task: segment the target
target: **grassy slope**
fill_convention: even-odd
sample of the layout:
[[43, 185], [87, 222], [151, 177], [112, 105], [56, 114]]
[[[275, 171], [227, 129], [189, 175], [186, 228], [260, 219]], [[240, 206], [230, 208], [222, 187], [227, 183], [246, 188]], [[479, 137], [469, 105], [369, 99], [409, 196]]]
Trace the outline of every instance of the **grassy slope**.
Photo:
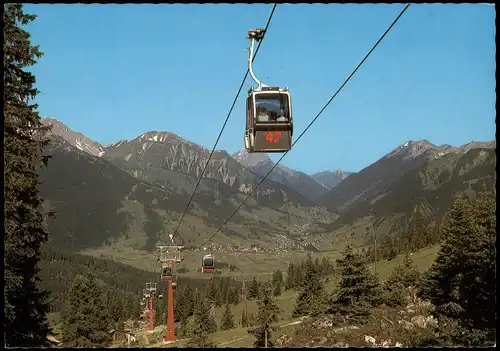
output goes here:
[[[306, 258], [306, 253], [300, 252], [265, 253], [255, 252], [225, 252], [215, 251], [213, 253], [217, 261], [230, 265], [236, 265], [240, 270], [232, 273], [227, 269], [221, 269], [222, 274], [237, 279], [242, 276], [245, 279], [250, 279], [254, 276], [264, 279], [267, 276], [271, 275], [274, 270], [280, 269], [285, 273], [289, 262], [300, 260]], [[98, 257], [110, 258], [119, 262], [131, 265], [138, 268], [150, 271], [159, 271], [156, 261], [156, 256], [150, 253], [124, 248], [111, 248], [87, 249], [79, 252], [82, 254]], [[188, 272], [182, 274], [188, 277], [208, 277], [198, 272], [200, 266], [201, 258], [206, 252], [201, 251], [192, 253], [185, 253], [185, 259], [179, 267], [187, 268]], [[321, 252], [313, 254], [313, 258], [326, 256], [332, 259], [337, 259], [340, 255], [339, 250], [331, 252]]]
[[[287, 325], [299, 320], [294, 320], [291, 316], [295, 303], [297, 293], [293, 291], [285, 291], [282, 295], [276, 298], [278, 304], [282, 310], [279, 323], [280, 327], [275, 333], [273, 337], [278, 337], [285, 333], [289, 335], [298, 324]], [[226, 331], [219, 331], [209, 336], [221, 347], [253, 347], [253, 337], [247, 333], [247, 328], [236, 328]], [[412, 257], [416, 266], [420, 272], [427, 270], [435, 260], [439, 247], [433, 246], [413, 253]], [[403, 255], [399, 255], [394, 259], [390, 261], [381, 261], [377, 263], [377, 273], [379, 274], [381, 281], [385, 281], [389, 276], [397, 264], [403, 259]], [[162, 342], [149, 344], [149, 346], [158, 347], [184, 347], [188, 340], [181, 340], [175, 343], [165, 344]], [[244, 308], [244, 304], [241, 303], [231, 308], [237, 324], [241, 313]], [[256, 301], [247, 301], [248, 314], [255, 314], [257, 311], [257, 305]], [[330, 279], [325, 285], [327, 292], [332, 292], [335, 287], [335, 279]], [[224, 307], [216, 308], [216, 321], [219, 326]], [[374, 264], [369, 265], [370, 270], [374, 271]], [[158, 326], [158, 329], [164, 330], [165, 326]]]
[[[260, 270], [260, 278], [264, 278], [273, 269], [279, 268], [286, 272], [286, 261], [301, 259], [305, 254], [296, 253], [287, 257], [285, 262], [280, 259], [256, 253], [257, 254], [227, 254], [228, 261], [242, 266], [246, 271], [245, 275], [249, 277], [255, 275]], [[293, 319], [291, 315], [294, 308], [297, 291], [285, 291], [276, 300], [282, 311], [279, 317], [280, 328], [275, 332], [274, 337], [278, 337], [283, 334], [291, 334], [298, 324], [290, 324], [298, 321]], [[211, 339], [221, 347], [253, 347], [253, 337], [247, 333], [247, 328], [238, 327], [227, 331], [219, 331], [211, 335]], [[165, 331], [165, 325], [158, 325], [154, 334], [140, 333], [137, 338], [142, 346], [157, 347], [184, 347], [188, 340], [183, 340], [170, 344], [162, 343], [160, 335]], [[412, 258], [419, 271], [423, 272], [431, 266], [435, 259], [439, 246], [434, 246], [419, 251], [412, 254]], [[386, 280], [397, 264], [403, 259], [403, 254], [390, 261], [381, 261], [377, 263], [377, 271], [382, 281]], [[120, 258], [125, 262], [128, 256], [128, 263], [137, 267], [144, 265], [154, 266], [154, 259], [144, 256], [130, 257], [126, 252], [122, 252]], [[49, 315], [49, 320], [54, 327], [54, 335], [60, 338], [60, 317], [58, 313]], [[238, 324], [241, 313], [246, 308], [243, 302], [231, 308], [236, 323]], [[248, 314], [256, 314], [258, 310], [256, 300], [249, 300], [247, 304]], [[329, 293], [335, 289], [335, 279], [330, 279], [324, 286]], [[220, 325], [224, 307], [218, 307], [216, 311], [216, 323]], [[326, 255], [334, 259], [338, 258], [340, 254], [336, 252], [320, 253], [312, 256], [321, 256]], [[198, 259], [187, 260], [190, 267], [198, 264]], [[375, 271], [375, 264], [369, 264], [370, 270]], [[192, 273], [193, 276], [204, 277], [198, 273]]]

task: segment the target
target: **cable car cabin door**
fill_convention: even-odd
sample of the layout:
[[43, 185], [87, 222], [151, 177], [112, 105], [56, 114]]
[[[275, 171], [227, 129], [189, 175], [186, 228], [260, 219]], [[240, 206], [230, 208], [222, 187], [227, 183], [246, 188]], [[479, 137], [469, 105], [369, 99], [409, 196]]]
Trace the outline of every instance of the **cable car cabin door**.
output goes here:
[[244, 140], [244, 144], [245, 148], [248, 152], [252, 152], [254, 140], [254, 134], [253, 136], [254, 131], [253, 126], [254, 115], [253, 100], [253, 95], [249, 95], [247, 98], [246, 103], [246, 123]]
[[291, 110], [290, 97], [288, 91], [282, 91], [278, 88], [263, 88], [265, 91], [252, 91], [247, 98], [247, 114], [245, 138], [245, 147], [248, 152], [285, 152], [291, 149], [293, 130], [293, 123]]

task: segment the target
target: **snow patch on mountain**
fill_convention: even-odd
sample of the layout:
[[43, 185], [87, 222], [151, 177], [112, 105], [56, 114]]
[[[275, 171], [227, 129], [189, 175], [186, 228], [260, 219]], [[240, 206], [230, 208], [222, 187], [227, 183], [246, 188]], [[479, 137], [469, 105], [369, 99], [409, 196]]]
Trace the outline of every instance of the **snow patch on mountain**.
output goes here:
[[245, 167], [254, 167], [266, 163], [273, 163], [270, 157], [265, 153], [249, 153], [244, 149], [238, 152], [233, 153], [232, 157]]

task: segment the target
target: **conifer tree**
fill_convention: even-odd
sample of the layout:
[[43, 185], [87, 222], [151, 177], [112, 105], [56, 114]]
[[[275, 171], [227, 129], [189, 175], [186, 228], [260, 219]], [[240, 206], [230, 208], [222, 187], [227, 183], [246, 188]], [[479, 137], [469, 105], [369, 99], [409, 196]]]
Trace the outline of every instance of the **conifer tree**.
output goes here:
[[234, 305], [238, 304], [240, 301], [240, 295], [239, 288], [235, 286], [232, 286], [229, 291], [228, 298], [229, 302], [233, 304]]
[[211, 333], [217, 331], [217, 326], [214, 319], [210, 313], [210, 302], [202, 299], [198, 303], [195, 309], [194, 314], [194, 320], [195, 328], [197, 328], [195, 332], [200, 332]]
[[278, 323], [278, 318], [280, 311], [280, 309], [274, 300], [271, 293], [270, 289], [263, 289], [261, 297], [258, 301], [258, 312], [257, 316], [256, 321], [258, 328], [253, 332], [256, 338], [254, 342], [254, 347], [264, 347], [266, 344], [266, 337], [267, 339], [267, 346], [272, 348], [273, 344], [271, 340], [272, 332], [275, 328], [274, 323]]
[[371, 314], [371, 310], [382, 302], [381, 290], [378, 282], [378, 278], [370, 273], [364, 264], [364, 260], [359, 253], [355, 252], [352, 246], [348, 245], [345, 250], [342, 258], [336, 262], [341, 268], [341, 278], [338, 289], [332, 300], [330, 311], [343, 317], [353, 323], [365, 323]]
[[189, 317], [194, 314], [194, 309], [195, 301], [196, 297], [193, 296], [194, 293], [191, 287], [188, 285], [180, 292], [179, 292], [177, 304], [174, 306], [175, 314], [179, 321], [180, 322], [179, 335], [184, 337], [188, 336], [189, 332], [189, 327], [188, 329], [190, 319]]
[[[154, 317], [154, 324], [156, 325], [161, 324], [166, 324], [168, 306], [167, 301], [168, 303], [168, 298], [156, 299], [156, 297], [153, 301]], [[178, 317], [175, 313], [177, 302], [174, 296], [174, 315], [177, 319]]]
[[100, 347], [108, 345], [111, 340], [109, 333], [111, 320], [102, 290], [90, 273], [87, 277], [76, 277], [68, 294], [68, 300], [67, 305], [63, 313], [63, 324], [62, 331], [64, 344], [69, 347]]
[[468, 249], [466, 259], [467, 267], [464, 273], [464, 281], [463, 290], [467, 303], [463, 304], [467, 314], [465, 318], [465, 324], [481, 330], [485, 330], [489, 336], [487, 336], [491, 341], [494, 336], [496, 328], [496, 308], [491, 308], [496, 305], [496, 219], [496, 200], [494, 194], [483, 189], [479, 193], [472, 207], [472, 215], [475, 221], [472, 230], [472, 234], [465, 243]]
[[256, 278], [257, 277], [253, 277], [253, 278], [249, 285], [248, 292], [248, 299], [252, 299], [260, 297], [259, 296], [260, 291], [259, 290], [259, 283]]
[[202, 292], [201, 292], [197, 289], [196, 289], [194, 294], [193, 305], [193, 312], [196, 311], [196, 310], [203, 299], [203, 297]]
[[218, 290], [215, 295], [215, 306], [217, 307], [221, 307], [222, 305], [223, 295], [223, 291], [219, 290]]
[[293, 313], [293, 317], [304, 316], [316, 316], [325, 311], [326, 294], [320, 278], [320, 272], [318, 271], [319, 261], [314, 263], [309, 256], [306, 262], [306, 269], [305, 280], [296, 302], [295, 308]]
[[273, 296], [277, 296], [281, 295], [282, 291], [282, 283], [280, 283], [279, 281], [278, 281], [275, 286], [274, 284], [273, 292]]
[[[294, 289], [301, 289], [303, 286], [305, 282], [306, 266], [307, 259], [299, 262], [299, 263], [296, 267], [294, 280], [295, 284]], [[309, 252], [308, 257], [310, 257], [310, 253]]]
[[176, 294], [175, 299], [174, 311], [176, 317], [181, 324], [181, 333], [185, 331], [184, 328], [186, 326], [188, 317], [192, 315], [194, 311], [194, 303], [193, 290], [188, 284], [187, 286]]
[[424, 298], [428, 298], [437, 308], [439, 314], [457, 321], [461, 327], [468, 331], [460, 334], [460, 342], [475, 346], [479, 343], [494, 340], [496, 327], [496, 290], [495, 277], [496, 207], [494, 196], [482, 191], [473, 203], [463, 196], [455, 201], [442, 227], [441, 237], [443, 242], [435, 262], [429, 271], [422, 285], [422, 294]]
[[217, 292], [218, 292], [217, 283], [216, 279], [213, 277], [212, 276], [208, 283], [208, 285], [205, 291], [205, 297], [210, 301], [215, 301]]
[[323, 275], [323, 270], [320, 262], [319, 257], [316, 257], [313, 264], [314, 264], [314, 266], [316, 270], [320, 276]]
[[39, 271], [40, 247], [48, 240], [48, 234], [43, 227], [44, 215], [38, 189], [39, 184], [37, 172], [39, 168], [46, 165], [48, 158], [42, 155], [43, 148], [47, 143], [46, 135], [49, 128], [44, 127], [41, 123], [36, 104], [29, 104], [29, 100], [35, 98], [39, 91], [35, 87], [35, 77], [27, 68], [34, 65], [42, 55], [38, 46], [31, 46], [30, 34], [22, 28], [37, 17], [23, 12], [23, 4], [5, 4], [3, 16], [4, 26], [4, 148], [4, 293], [4, 323], [6, 347], [33, 347], [50, 346], [47, 337], [50, 332], [46, 317], [49, 307], [47, 301], [47, 292], [39, 287]]
[[[395, 245], [391, 245], [391, 246], [387, 248], [387, 251], [384, 256], [383, 254], [382, 257], [388, 258], [386, 259], [390, 261], [396, 258], [398, 253], [396, 247], [393, 246]], [[409, 252], [407, 251], [406, 251], [407, 253]]]
[[434, 224], [430, 229], [430, 234], [429, 232], [430, 238], [429, 237], [430, 244], [436, 244], [440, 242], [441, 240], [441, 229], [439, 225], [438, 224]]
[[276, 270], [278, 271], [273, 272], [272, 280], [273, 292], [273, 296], [277, 296], [281, 295], [284, 282], [283, 277], [281, 270]]
[[124, 308], [125, 312], [125, 317], [135, 319], [139, 317], [141, 308], [139, 300], [138, 300], [136, 295], [130, 294], [125, 299], [125, 304]]
[[287, 275], [285, 283], [285, 289], [288, 290], [292, 289], [294, 288], [295, 270], [295, 266], [293, 262], [290, 262], [288, 266], [287, 273]]
[[208, 301], [201, 299], [196, 305], [193, 317], [193, 324], [192, 337], [189, 342], [188, 346], [193, 347], [215, 347], [215, 344], [209, 340], [208, 334], [215, 332], [217, 330], [217, 326], [215, 322], [210, 314], [210, 309]]
[[242, 327], [248, 327], [248, 322], [247, 317], [245, 313], [246, 312], [242, 312], [241, 321]]
[[334, 272], [334, 267], [333, 265], [327, 257], [323, 257], [321, 261], [321, 270], [323, 275], [327, 275], [335, 273]]
[[282, 284], [283, 282], [283, 277], [282, 273], [279, 269], [275, 271], [273, 271], [273, 272], [271, 280], [271, 283], [274, 287], [280, 280]]
[[395, 272], [398, 280], [402, 282], [405, 287], [416, 286], [418, 283], [420, 276], [420, 274], [415, 266], [413, 261], [410, 255], [406, 253], [401, 263], [396, 267]]
[[426, 224], [426, 220], [424, 216], [420, 211], [415, 214], [414, 222], [412, 225], [412, 229], [411, 242], [412, 246], [410, 247], [410, 251], [414, 251], [424, 247], [427, 245], [428, 239], [430, 236], [430, 227]]
[[256, 322], [256, 315], [252, 313], [249, 313], [246, 319], [247, 319], [247, 326], [254, 326]]
[[125, 303], [124, 299], [121, 295], [117, 290], [112, 288], [108, 288], [104, 294], [106, 305], [109, 311], [109, 315], [112, 321], [116, 323], [124, 321], [126, 318]]
[[388, 296], [386, 301], [388, 305], [393, 306], [403, 305], [404, 301], [404, 297], [408, 287], [417, 285], [419, 277], [419, 273], [413, 263], [413, 262], [407, 251], [404, 258], [395, 268], [386, 282], [385, 287]]
[[460, 279], [464, 270], [463, 264], [463, 260], [460, 260], [463, 251], [462, 240], [471, 233], [472, 223], [470, 216], [470, 204], [465, 198], [461, 197], [455, 201], [447, 216], [447, 220], [442, 227], [442, 236], [444, 240], [435, 262], [429, 271], [427, 277], [423, 283], [422, 288], [424, 298], [430, 299], [432, 303], [440, 309], [442, 313], [450, 317], [457, 317], [462, 308], [458, 303], [459, 295], [457, 278]]
[[222, 316], [221, 325], [221, 330], [226, 330], [234, 328], [235, 324], [234, 322], [234, 318], [230, 308], [229, 303], [226, 303], [225, 311], [224, 312]]

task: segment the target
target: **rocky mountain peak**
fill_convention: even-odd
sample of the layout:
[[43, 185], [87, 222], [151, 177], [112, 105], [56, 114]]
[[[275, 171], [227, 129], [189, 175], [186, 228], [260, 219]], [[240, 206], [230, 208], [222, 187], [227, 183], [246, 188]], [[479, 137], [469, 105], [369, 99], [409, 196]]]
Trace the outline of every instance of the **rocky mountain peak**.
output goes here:
[[348, 178], [346, 177], [353, 173], [354, 172], [347, 172], [343, 170], [339, 169], [338, 169], [332, 173], [334, 173], [334, 174], [338, 176], [342, 179]]
[[178, 136], [173, 133], [164, 131], [149, 131], [145, 133], [144, 133], [138, 137], [139, 140], [144, 141], [166, 142], [170, 139], [175, 139], [179, 138], [180, 139]]
[[424, 139], [425, 140], [413, 141], [411, 140], [401, 145], [391, 152], [384, 157], [389, 159], [390, 157], [399, 156], [403, 158], [403, 160], [413, 159], [428, 150], [436, 147], [435, 145]]
[[331, 189], [339, 184], [343, 180], [349, 176], [353, 172], [348, 172], [338, 169], [334, 171], [323, 171], [313, 174], [311, 177], [326, 188]]
[[385, 158], [393, 157], [397, 155], [406, 161], [414, 158], [428, 151], [430, 158], [439, 158], [450, 153], [456, 153], [463, 154], [472, 149], [479, 148], [496, 148], [496, 141], [488, 142], [477, 142], [473, 141], [464, 145], [458, 146], [453, 146], [448, 144], [436, 145], [424, 139], [417, 141], [411, 141], [411, 140], [400, 146], [384, 157]]
[[105, 148], [100, 144], [92, 140], [81, 133], [74, 131], [70, 129], [64, 124], [56, 119], [50, 118], [42, 118], [41, 120], [42, 124], [47, 125], [51, 125], [52, 128], [49, 134], [61, 137], [68, 142], [68, 143], [82, 151], [83, 151], [95, 156], [101, 156], [105, 153]]

